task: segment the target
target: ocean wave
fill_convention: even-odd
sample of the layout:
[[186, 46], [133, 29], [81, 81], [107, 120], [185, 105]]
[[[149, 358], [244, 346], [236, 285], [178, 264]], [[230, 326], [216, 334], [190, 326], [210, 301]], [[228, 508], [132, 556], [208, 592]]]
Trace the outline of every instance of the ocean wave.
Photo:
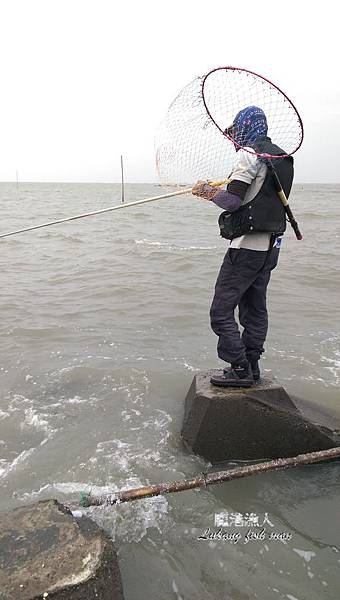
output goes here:
[[[340, 382], [340, 364], [339, 335], [321, 331], [309, 332], [309, 337], [314, 338], [308, 347], [308, 352], [305, 347], [302, 349], [300, 343], [294, 347], [283, 349], [272, 347], [269, 349], [275, 361], [275, 355], [282, 359], [280, 375], [280, 379], [285, 380], [299, 379], [310, 383], [322, 385], [323, 387], [328, 388], [338, 387]], [[299, 368], [298, 372], [296, 369], [297, 364]]]

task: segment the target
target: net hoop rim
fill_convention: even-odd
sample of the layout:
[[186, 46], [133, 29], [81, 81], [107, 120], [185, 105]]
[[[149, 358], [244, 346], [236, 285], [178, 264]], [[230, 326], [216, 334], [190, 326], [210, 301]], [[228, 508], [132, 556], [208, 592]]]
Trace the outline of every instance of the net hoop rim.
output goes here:
[[[301, 147], [304, 137], [304, 131], [302, 119], [297, 109], [294, 104], [286, 94], [275, 84], [265, 77], [251, 70], [239, 67], [226, 66], [222, 67], [216, 67], [203, 76], [201, 87], [202, 100], [206, 111], [210, 119], [223, 135], [225, 137], [238, 147], [238, 149], [242, 149], [249, 153], [260, 157], [269, 159], [272, 158], [281, 158], [290, 156], [296, 152]], [[301, 134], [299, 142], [296, 148], [292, 152], [279, 155], [265, 154], [252, 151], [247, 147], [240, 145], [230, 136], [224, 132], [211, 115], [205, 99], [204, 88], [207, 78], [213, 73], [220, 70], [231, 71], [241, 71], [255, 76], [263, 80], [281, 93], [291, 106], [296, 113], [301, 130]]]

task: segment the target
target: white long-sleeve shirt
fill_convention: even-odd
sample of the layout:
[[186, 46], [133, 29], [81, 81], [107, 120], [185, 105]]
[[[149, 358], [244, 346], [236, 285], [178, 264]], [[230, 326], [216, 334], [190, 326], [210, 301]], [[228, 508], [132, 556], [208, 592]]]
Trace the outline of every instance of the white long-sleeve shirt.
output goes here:
[[[267, 167], [263, 162], [259, 160], [255, 154], [248, 152], [241, 148], [237, 153], [237, 157], [234, 168], [230, 176], [230, 179], [238, 180], [248, 184], [249, 186], [241, 205], [247, 204], [255, 198], [262, 186], [267, 173]], [[243, 248], [260, 251], [267, 251], [269, 247], [271, 234], [267, 232], [251, 232], [233, 239], [230, 244], [230, 248]], [[280, 242], [279, 238], [275, 244], [279, 246]], [[251, 152], [254, 151], [250, 148]]]

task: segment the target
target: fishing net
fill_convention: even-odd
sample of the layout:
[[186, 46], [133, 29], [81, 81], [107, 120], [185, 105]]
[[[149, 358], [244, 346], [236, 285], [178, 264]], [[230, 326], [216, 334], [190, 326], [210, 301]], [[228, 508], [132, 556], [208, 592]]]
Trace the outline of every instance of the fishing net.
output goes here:
[[220, 67], [201, 77], [196, 78], [183, 89], [171, 104], [165, 118], [157, 130], [155, 139], [156, 165], [161, 184], [191, 184], [199, 179], [225, 179], [232, 170], [236, 158], [235, 147], [243, 148], [249, 153], [275, 159], [275, 155], [262, 155], [240, 141], [235, 128], [226, 130], [233, 122], [238, 112], [248, 106], [260, 107], [266, 115], [268, 126], [268, 135], [274, 143], [284, 150], [285, 156], [293, 154], [301, 145], [303, 138], [303, 127], [301, 119], [294, 105], [278, 87], [263, 77], [247, 70], [233, 67]]

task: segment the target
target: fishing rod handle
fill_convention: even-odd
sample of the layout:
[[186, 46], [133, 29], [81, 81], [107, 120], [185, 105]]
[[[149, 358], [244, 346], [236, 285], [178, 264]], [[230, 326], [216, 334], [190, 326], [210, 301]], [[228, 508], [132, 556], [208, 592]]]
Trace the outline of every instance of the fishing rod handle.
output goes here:
[[289, 205], [288, 201], [278, 176], [271, 162], [270, 164], [270, 169], [272, 173], [277, 194], [284, 208], [286, 214], [297, 239], [302, 241], [303, 237], [296, 220]]
[[284, 208], [291, 226], [293, 229], [297, 239], [302, 241], [303, 237], [303, 236], [299, 229], [298, 223], [295, 219], [288, 203]]

